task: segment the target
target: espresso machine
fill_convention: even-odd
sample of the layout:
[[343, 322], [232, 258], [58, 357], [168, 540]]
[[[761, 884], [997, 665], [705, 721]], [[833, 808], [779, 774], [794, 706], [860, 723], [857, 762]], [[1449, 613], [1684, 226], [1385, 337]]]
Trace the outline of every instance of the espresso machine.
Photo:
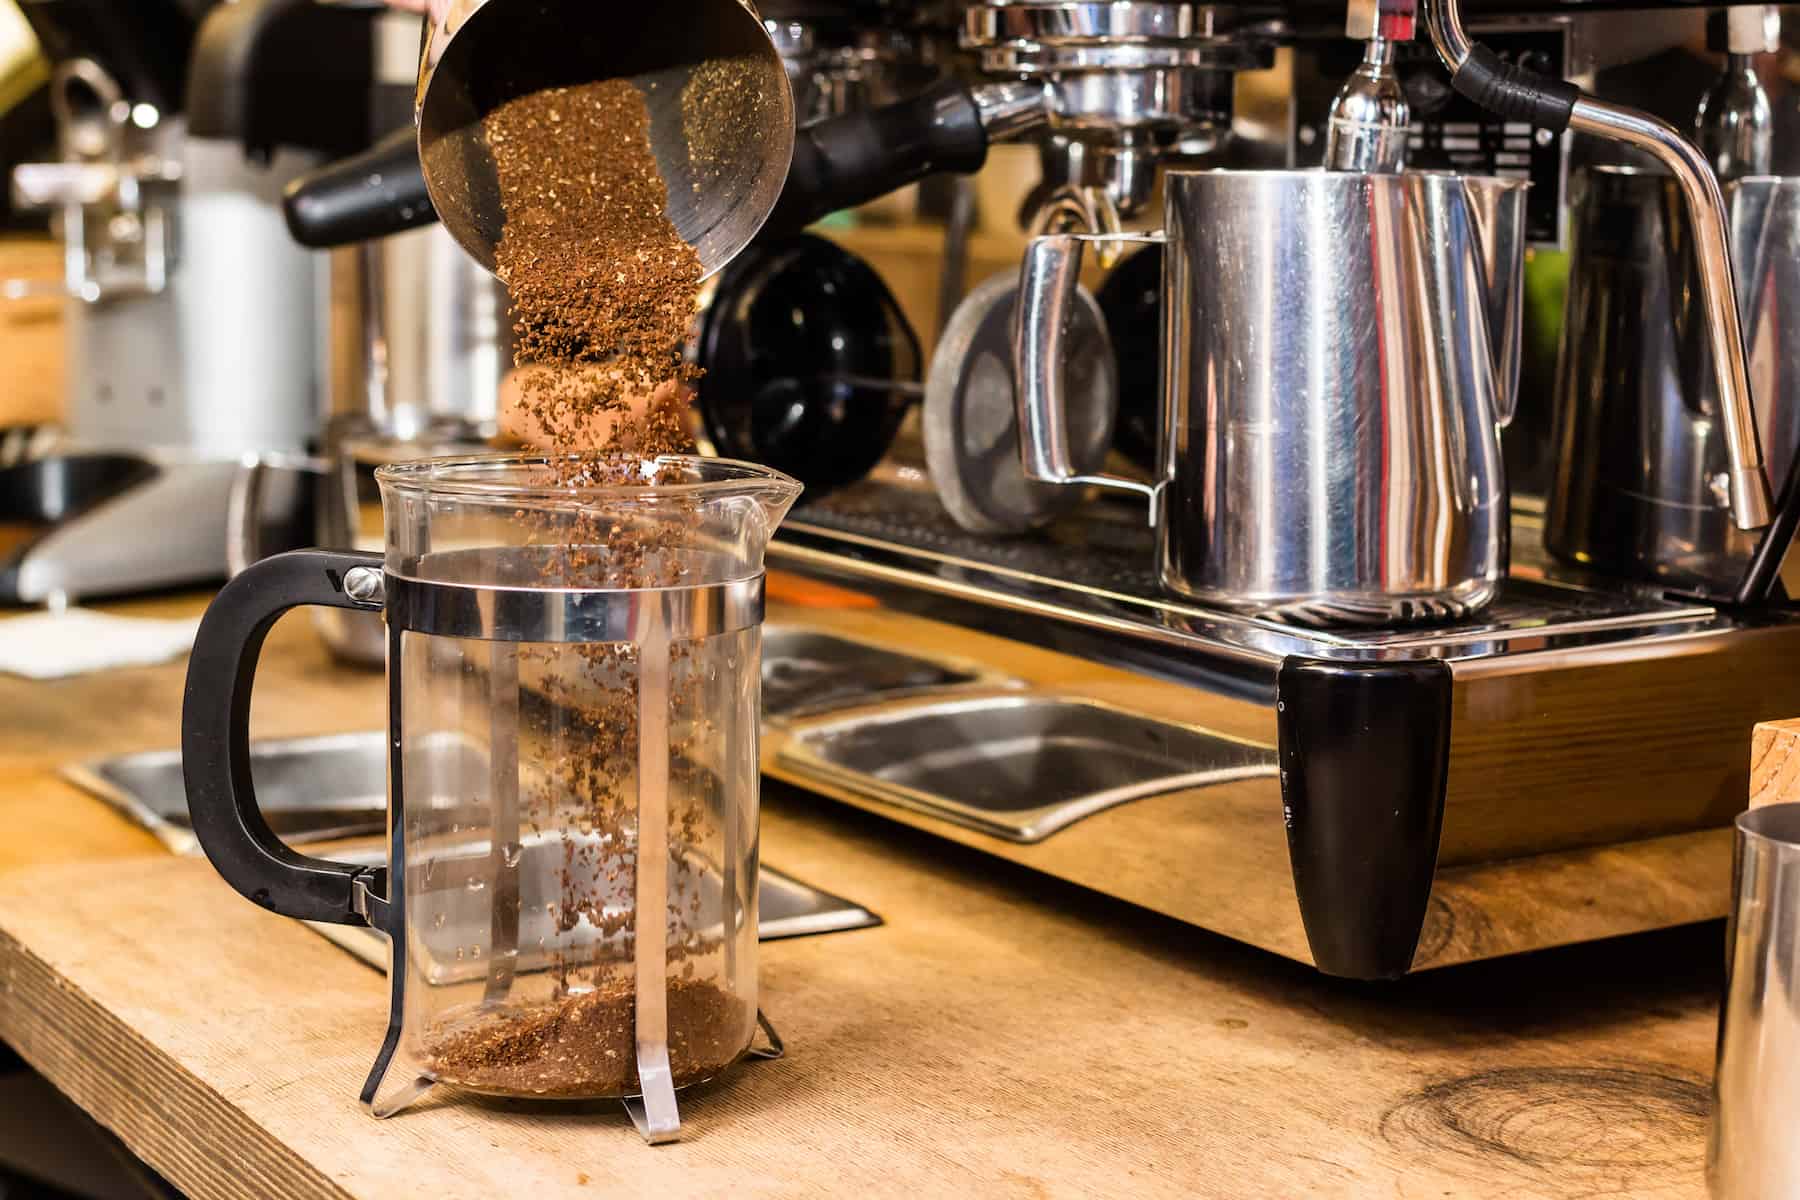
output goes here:
[[[1791, 182], [1766, 178], [1767, 111], [1751, 58], [1774, 49], [1765, 9], [1727, 9], [1710, 43], [1731, 56], [1664, 120], [1589, 91], [1618, 67], [1705, 35], [1703, 13], [1576, 13], [1553, 5], [1359, 2], [1345, 6], [989, 3], [962, 9], [963, 75], [928, 91], [941, 114], [972, 111], [987, 140], [1035, 140], [1049, 180], [1017, 278], [976, 289], [940, 340], [923, 397], [924, 463], [896, 453], [859, 483], [802, 501], [771, 546], [770, 567], [805, 582], [771, 589], [764, 770], [860, 808], [1341, 975], [1371, 978], [1721, 916], [1729, 899], [1730, 819], [1746, 803], [1748, 729], [1800, 705], [1800, 631], [1777, 579], [1795, 524], [1793, 332], [1783, 328], [1796, 242], [1779, 201]], [[1567, 246], [1573, 268], [1559, 350], [1526, 338], [1527, 270]], [[845, 121], [886, 121], [892, 107], [803, 129], [795, 163], [802, 192], [826, 180], [832, 203], [862, 198], [832, 166]], [[1232, 108], [1251, 77], [1288, 73], [1286, 145], [1250, 144]], [[1624, 234], [1600, 177], [1630, 171], [1656, 196]], [[930, 169], [976, 170], [983, 138], [934, 142]], [[1511, 459], [1550, 462], [1542, 492], [1509, 487]], [[1122, 260], [1088, 293], [1083, 249]], [[1509, 423], [1544, 431], [1515, 453]], [[1637, 488], [1622, 463], [1658, 480], [1661, 492]], [[862, 163], [862, 193], [889, 181]], [[1520, 392], [1521, 370], [1557, 386]]]
[[[344, 86], [343, 57], [368, 39], [363, 16], [291, 0], [259, 0], [229, 5], [26, 0], [22, 7], [54, 63], [51, 97], [58, 133], [58, 160], [17, 166], [10, 184], [20, 205], [52, 210], [65, 255], [61, 279], [7, 281], [7, 293], [64, 295], [68, 378], [63, 436], [52, 453], [8, 468], [0, 479], [1, 515], [12, 533], [0, 563], [0, 602], [35, 604], [193, 584], [225, 576], [227, 511], [242, 501], [240, 463], [247, 457], [299, 454], [318, 431], [320, 412], [319, 282], [308, 257], [287, 239], [278, 207], [284, 182], [339, 147], [362, 93]], [[292, 545], [301, 491], [285, 476], [271, 481], [252, 520], [272, 539]]]
[[[1726, 64], [1665, 118], [1604, 95], [1613, 70], [1704, 33], [1700, 13], [1613, 14], [1522, 0], [1213, 5], [982, 0], [949, 9], [956, 46], [914, 42], [936, 80], [885, 104], [876, 93], [800, 116], [785, 181], [757, 240], [716, 277], [722, 285], [821, 216], [938, 173], [979, 171], [995, 141], [1033, 143], [1044, 166], [1017, 275], [982, 284], [953, 313], [918, 389], [910, 386], [897, 334], [868, 376], [830, 358], [833, 338], [772, 343], [778, 321], [694, 345], [733, 347], [768, 428], [807, 428], [803, 456], [831, 467], [771, 543], [762, 761], [765, 772], [902, 823], [1347, 977], [1372, 978], [1716, 917], [1729, 901], [1730, 819], [1745, 804], [1747, 733], [1755, 721], [1800, 712], [1800, 630], [1778, 576], [1800, 514], [1787, 379], [1781, 210], [1756, 189], [1758, 17], [1725, 19]], [[492, 251], [492, 215], [468, 207], [473, 114], [432, 114], [433, 32], [427, 34], [418, 113], [421, 154], [453, 142], [457, 185], [432, 191], [421, 177], [335, 209], [337, 228], [384, 234], [437, 216], [478, 260]], [[1661, 205], [1622, 250], [1596, 237], [1583, 176], [1611, 165], [1645, 172]], [[883, 430], [916, 391], [922, 454], [900, 437], [882, 460], [834, 453], [833, 432]], [[1528, 260], [1567, 243], [1573, 271], [1565, 313], [1545, 317]], [[1632, 487], [1614, 460], [1664, 464], [1665, 491], [1602, 506]], [[762, 389], [773, 357], [783, 378], [828, 379], [828, 422], [792, 388]], [[1286, 121], [1240, 120], [1239, 97], [1285, 92]], [[764, 32], [790, 41], [788, 86], [814, 68], [798, 34], [770, 16]], [[838, 25], [892, 28], [901, 6], [843, 7]], [[1510, 480], [1528, 454], [1553, 466], [1548, 499]], [[726, 193], [670, 188], [677, 228]], [[748, 200], [695, 226], [741, 239]], [[434, 30], [441, 39], [484, 7], [463, 1]], [[1625, 378], [1608, 363], [1652, 361], [1674, 363]], [[1586, 432], [1507, 441], [1506, 427]], [[783, 310], [813, 327], [800, 287]], [[1526, 333], [1560, 322], [1556, 352]], [[726, 435], [759, 422], [708, 421]]]

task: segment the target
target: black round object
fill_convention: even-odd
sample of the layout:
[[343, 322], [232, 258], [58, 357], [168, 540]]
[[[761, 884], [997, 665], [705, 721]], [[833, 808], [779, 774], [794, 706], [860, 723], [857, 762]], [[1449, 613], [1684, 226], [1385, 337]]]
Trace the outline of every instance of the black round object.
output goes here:
[[1137, 466], [1155, 475], [1158, 442], [1160, 367], [1162, 247], [1150, 245], [1132, 255], [1109, 272], [1096, 294], [1112, 343], [1118, 370], [1118, 413], [1112, 446]]
[[862, 479], [886, 453], [917, 390], [921, 367], [920, 345], [892, 295], [869, 265], [833, 243], [809, 234], [754, 243], [723, 270], [700, 324], [697, 363], [706, 371], [698, 383], [696, 404], [707, 435], [719, 455], [755, 461], [795, 476], [815, 495]]
[[94, 59], [119, 85], [126, 100], [152, 103], [165, 115], [183, 110], [188, 62], [203, 7], [166, 0], [25, 0], [18, 6], [49, 59], [58, 64], [81, 58]]

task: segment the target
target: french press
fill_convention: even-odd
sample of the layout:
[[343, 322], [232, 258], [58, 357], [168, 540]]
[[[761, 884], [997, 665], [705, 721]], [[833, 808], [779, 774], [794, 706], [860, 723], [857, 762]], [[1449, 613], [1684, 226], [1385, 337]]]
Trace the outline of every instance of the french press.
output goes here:
[[[437, 1082], [511, 1098], [623, 1098], [648, 1141], [678, 1136], [676, 1089], [714, 1077], [751, 1052], [759, 1022], [756, 993], [760, 665], [764, 546], [800, 488], [780, 472], [734, 461], [672, 455], [630, 463], [626, 473], [593, 479], [574, 459], [494, 455], [406, 462], [378, 470], [387, 531], [384, 554], [304, 550], [259, 561], [225, 585], [202, 619], [190, 664], [183, 713], [183, 760], [192, 826], [208, 858], [235, 889], [262, 907], [304, 920], [373, 926], [391, 941], [389, 1031], [361, 1095], [373, 1115], [390, 1116]], [[388, 867], [372, 869], [303, 856], [280, 843], [258, 809], [250, 775], [247, 718], [256, 663], [266, 632], [283, 612], [304, 604], [383, 613], [386, 618], [390, 741]]]

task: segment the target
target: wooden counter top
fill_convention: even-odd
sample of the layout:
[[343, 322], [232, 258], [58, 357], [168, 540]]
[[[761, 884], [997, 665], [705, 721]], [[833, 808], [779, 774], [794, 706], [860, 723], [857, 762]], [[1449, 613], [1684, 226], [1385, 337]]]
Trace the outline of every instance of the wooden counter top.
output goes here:
[[[619, 1107], [487, 1103], [441, 1091], [386, 1123], [366, 1117], [355, 1098], [386, 1023], [384, 980], [295, 922], [266, 914], [230, 892], [203, 861], [178, 860], [52, 773], [63, 761], [175, 743], [184, 663], [46, 684], [0, 679], [0, 1037], [189, 1195], [322, 1197], [632, 1195], [1093, 1196], [1700, 1197], [1721, 933], [1715, 925], [1453, 969], [1380, 986], [1351, 984], [815, 798], [771, 786], [765, 797], [765, 860], [880, 912], [882, 928], [765, 944], [761, 1002], [789, 1045], [785, 1060], [747, 1063], [717, 1086], [684, 1097], [685, 1140], [646, 1148]], [[260, 737], [376, 726], [380, 681], [330, 666], [303, 617], [283, 620], [266, 649], [253, 726]]]

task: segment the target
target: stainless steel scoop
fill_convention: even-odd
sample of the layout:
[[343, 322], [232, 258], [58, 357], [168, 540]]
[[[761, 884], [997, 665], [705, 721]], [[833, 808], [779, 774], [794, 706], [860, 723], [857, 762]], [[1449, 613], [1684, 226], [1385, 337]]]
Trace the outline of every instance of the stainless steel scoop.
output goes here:
[[668, 191], [670, 217], [680, 235], [696, 249], [707, 276], [721, 268], [754, 237], [779, 199], [792, 156], [795, 126], [791, 90], [781, 59], [755, 10], [740, 0], [661, 0], [648, 4], [602, 4], [587, 0], [431, 0], [422, 49], [416, 98], [418, 149], [431, 204], [457, 243], [490, 271], [504, 220], [493, 164], [481, 131], [482, 116], [511, 98], [544, 88], [626, 77], [643, 92], [649, 109], [652, 149]]

